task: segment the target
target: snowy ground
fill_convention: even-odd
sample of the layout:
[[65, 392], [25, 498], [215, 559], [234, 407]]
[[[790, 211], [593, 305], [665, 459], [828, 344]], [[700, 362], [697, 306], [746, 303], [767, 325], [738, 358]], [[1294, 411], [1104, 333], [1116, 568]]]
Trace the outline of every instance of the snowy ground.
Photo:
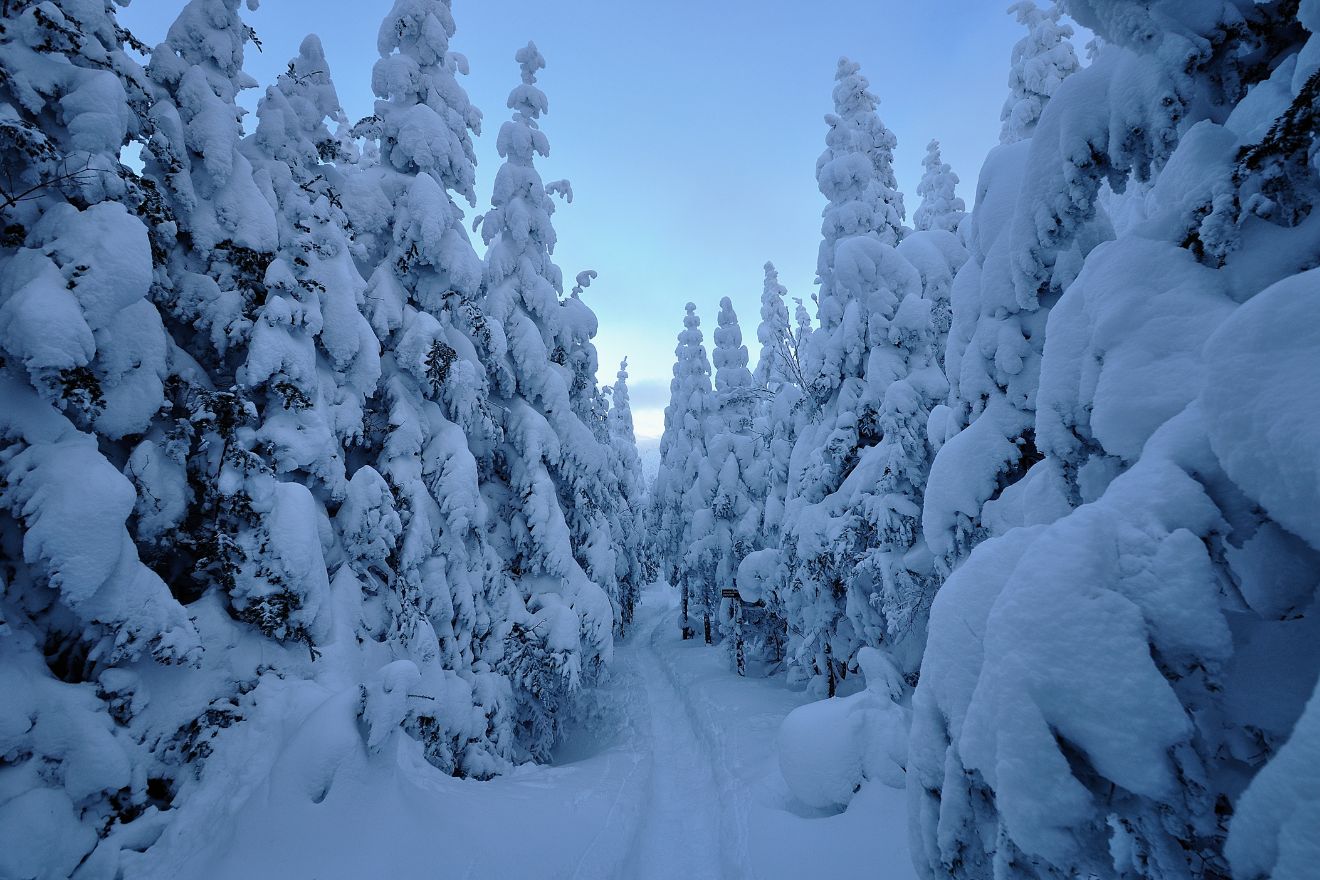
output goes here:
[[[792, 878], [859, 875], [898, 880], [914, 877], [907, 850], [903, 791], [872, 784], [858, 794], [846, 812], [825, 816], [794, 802], [779, 771], [773, 743], [783, 717], [807, 698], [783, 687], [782, 679], [738, 679], [728, 670], [719, 651], [677, 639], [672, 591], [660, 585], [648, 591], [638, 612], [635, 634], [616, 651], [615, 675], [601, 705], [615, 705], [619, 714], [579, 733], [554, 766], [530, 767], [488, 783], [447, 778], [398, 754], [354, 757], [340, 765], [331, 789], [319, 803], [278, 793], [275, 786], [261, 785], [236, 810], [232, 834], [189, 834], [151, 852], [164, 857], [151, 866], [155, 876], [225, 878], [356, 878], [374, 876], [461, 878], [529, 877], [548, 878]], [[376, 761], [404, 761], [403, 773], [372, 766]]]

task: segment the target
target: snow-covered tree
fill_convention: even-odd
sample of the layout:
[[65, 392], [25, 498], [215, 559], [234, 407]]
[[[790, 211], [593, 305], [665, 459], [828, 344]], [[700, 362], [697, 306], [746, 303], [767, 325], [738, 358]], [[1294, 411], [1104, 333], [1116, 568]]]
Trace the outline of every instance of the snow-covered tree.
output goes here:
[[721, 614], [721, 592], [735, 588], [737, 571], [742, 559], [758, 545], [760, 511], [755, 496], [764, 481], [764, 456], [759, 456], [753, 426], [758, 401], [748, 363], [748, 354], [731, 300], [722, 298], [714, 336], [715, 395], [713, 416], [709, 424], [704, 467], [708, 468], [714, 479], [707, 506], [691, 509], [693, 539], [686, 556], [687, 575], [701, 586], [697, 598], [702, 614], [705, 643], [712, 643], [716, 627], [725, 632], [733, 619], [727, 610]]
[[614, 458], [617, 477], [617, 499], [619, 533], [616, 538], [616, 572], [621, 635], [632, 625], [634, 611], [642, 589], [650, 580], [649, 563], [646, 552], [647, 542], [644, 534], [645, 496], [641, 461], [637, 448], [628, 385], [628, 363], [626, 358], [620, 363], [615, 382], [608, 391], [611, 403], [607, 416], [608, 442]]
[[602, 497], [610, 475], [607, 451], [573, 407], [574, 369], [568, 365], [569, 348], [591, 311], [577, 298], [561, 303], [562, 275], [551, 256], [556, 240], [551, 218], [555, 206], [534, 165], [535, 157], [548, 155], [548, 141], [537, 122], [548, 107], [545, 94], [536, 86], [536, 75], [546, 64], [533, 43], [516, 52], [522, 82], [509, 95], [512, 118], [501, 126], [496, 145], [504, 161], [496, 176], [491, 208], [480, 224], [487, 247], [482, 305], [491, 322], [489, 376], [502, 418], [503, 440], [497, 454], [499, 472], [507, 483], [493, 500], [497, 543], [526, 610], [514, 616], [505, 665], [514, 681], [523, 736], [534, 756], [544, 756], [557, 740], [582, 687], [593, 682], [611, 655], [616, 562], [608, 517], [593, 500]]
[[[126, 728], [135, 707], [115, 712], [105, 683], [193, 668], [201, 658], [202, 634], [160, 572], [148, 566], [133, 539], [134, 490], [121, 468], [165, 401], [164, 384], [171, 371], [171, 343], [151, 295], [154, 255], [150, 227], [137, 216], [141, 189], [119, 162], [121, 148], [147, 131], [148, 80], [129, 56], [111, 5], [53, 2], [7, 4], [0, 15], [0, 277], [0, 721], [5, 783], [0, 812], [5, 841], [0, 873], [13, 876], [69, 876], [83, 864], [114, 864], [125, 839], [121, 831], [150, 806], [147, 746]], [[160, 500], [169, 517], [183, 506], [178, 494]]]
[[1018, 0], [1008, 10], [1029, 32], [1013, 47], [1009, 81], [1010, 93], [1001, 111], [1001, 143], [1010, 144], [1031, 137], [1045, 106], [1058, 89], [1064, 79], [1079, 69], [1080, 65], [1070, 39], [1073, 33], [1071, 26], [1060, 23], [1061, 11], [1053, 1], [1046, 9], [1040, 8], [1035, 0]]
[[778, 548], [788, 481], [789, 460], [807, 399], [803, 389], [802, 361], [805, 341], [810, 332], [810, 317], [799, 299], [797, 321], [791, 326], [784, 298], [788, 290], [778, 281], [778, 274], [772, 263], [766, 263], [758, 338], [762, 345], [753, 380], [760, 396], [753, 432], [761, 439], [761, 454], [766, 460], [765, 483], [757, 488], [757, 502], [761, 512], [759, 531], [763, 545]]
[[[1314, 5], [1213, 3], [1077, 1], [1067, 11], [1104, 40], [1094, 64], [1067, 78], [1046, 106], [1029, 143], [1001, 148], [987, 162], [972, 225], [973, 258], [957, 277], [948, 361], [958, 400], [989, 399], [978, 418], [943, 442], [940, 498], [926, 496], [927, 536], [937, 553], [949, 545], [951, 512], [973, 511], [990, 537], [955, 567], [936, 599], [914, 712], [908, 778], [919, 869], [926, 877], [1300, 877], [1310, 870], [1308, 820], [1316, 802], [1313, 781], [1296, 760], [1317, 744], [1304, 707], [1320, 663], [1313, 641], [1319, 537], [1308, 517], [1315, 466], [1294, 449], [1314, 442], [1315, 420], [1284, 402], [1304, 396], [1305, 366], [1320, 356], [1310, 296], [1314, 258], [1284, 246], [1307, 224], [1278, 200], [1256, 201], [1259, 212], [1232, 210], [1233, 196], [1273, 185], [1281, 199], [1311, 201], [1319, 181], [1315, 168], [1287, 160], [1299, 176], [1287, 182], [1252, 153], [1296, 150], [1275, 139], [1314, 99], [1314, 38], [1299, 30], [1298, 18], [1320, 26]], [[1095, 196], [1104, 181], [1119, 194], [1131, 178], [1150, 181], [1139, 195], [1142, 221], [1101, 246], [1086, 241], [1102, 224]], [[997, 380], [985, 383], [986, 352], [994, 352]], [[1265, 685], [1263, 669], [1289, 671]], [[1219, 252], [1207, 242], [1237, 240]]]
[[688, 549], [694, 541], [693, 513], [706, 507], [713, 488], [713, 476], [710, 472], [707, 445], [713, 430], [711, 423], [716, 414], [716, 404], [711, 383], [711, 374], [695, 304], [689, 302], [685, 308], [684, 329], [678, 334], [670, 400], [664, 415], [665, 426], [660, 445], [661, 462], [651, 493], [651, 527], [665, 579], [681, 591], [680, 629], [684, 639], [691, 638], [694, 632], [691, 625], [694, 597], [697, 602], [705, 585], [689, 570], [687, 562]]
[[784, 299], [788, 290], [779, 282], [778, 273], [773, 263], [767, 262], [764, 267], [764, 278], [760, 310], [760, 322], [757, 329], [757, 339], [761, 346], [753, 377], [756, 385], [771, 392], [784, 382], [792, 380], [793, 368], [790, 362], [795, 353], [789, 314]]
[[965, 203], [956, 194], [955, 188], [960, 180], [948, 164], [942, 161], [939, 142], [933, 139], [927, 146], [927, 154], [923, 161], [924, 172], [916, 190], [923, 201], [914, 214], [914, 227], [920, 231], [935, 229], [956, 232], [965, 214]]
[[[985, 507], [1021, 478], [1039, 458], [1033, 421], [1046, 326], [1051, 305], [1078, 273], [1083, 258], [1098, 244], [1114, 235], [1104, 210], [1079, 211], [1064, 203], [1072, 201], [1071, 181], [1083, 176], [1098, 188], [1103, 173], [1081, 152], [1068, 155], [1054, 122], [1041, 131], [1034, 121], [990, 152], [982, 169], [973, 214], [959, 228], [970, 253], [950, 292], [951, 315], [937, 314], [937, 323], [950, 322], [943, 364], [951, 388], [945, 406], [933, 410], [928, 442], [939, 452], [930, 472], [927, 500], [922, 513], [924, 534], [942, 577], [959, 564], [975, 545], [1004, 523], [986, 520]], [[1058, 29], [1056, 8], [1046, 14], [1027, 2], [1013, 8], [1050, 35]], [[1014, 70], [1032, 57], [1030, 35], [1014, 49]], [[1046, 62], [1063, 50], [1057, 47], [1034, 67], [1056, 76], [1063, 69]], [[1054, 91], [1082, 90], [1070, 74]], [[1024, 105], [1037, 115], [1045, 104], [1027, 101]]]
[[[466, 65], [448, 46], [456, 28], [445, 0], [397, 0], [380, 25], [372, 84], [376, 96], [375, 115], [356, 127], [376, 140], [380, 164], [364, 163], [345, 169], [349, 221], [357, 234], [357, 258], [370, 275], [364, 296], [366, 313], [383, 349], [383, 372], [370, 406], [361, 454], [389, 487], [392, 503], [380, 516], [396, 511], [402, 523], [384, 582], [376, 589], [367, 575], [363, 588], [379, 597], [370, 604], [369, 630], [419, 667], [423, 679], [401, 720], [423, 743], [428, 760], [447, 772], [488, 776], [515, 755], [508, 718], [509, 684], [493, 671], [504, 657], [509, 581], [489, 536], [491, 512], [483, 492], [493, 477], [501, 432], [486, 376], [491, 324], [479, 305], [482, 265], [470, 242], [454, 194], [473, 202], [474, 161], [470, 136], [479, 129], [480, 113], [471, 106], [457, 78]], [[455, 687], [464, 689], [483, 717], [485, 730], [477, 735], [437, 713], [435, 704]]]
[[921, 298], [919, 273], [895, 249], [902, 235], [902, 197], [896, 190], [891, 164], [894, 139], [877, 117], [875, 99], [857, 65], [844, 59], [839, 64], [834, 92], [835, 113], [828, 116], [827, 148], [816, 165], [819, 187], [827, 199], [818, 266], [818, 327], [812, 332], [801, 361], [807, 393], [815, 409], [796, 441], [792, 458], [782, 547], [785, 570], [784, 598], [796, 668], [832, 693], [866, 635], [856, 630], [846, 614], [855, 551], [844, 550], [846, 530], [865, 542], [852, 500], [855, 489], [845, 485], [867, 449], [882, 441], [880, 416], [889, 384], [906, 373], [904, 352], [897, 346], [895, 320], [906, 297]]

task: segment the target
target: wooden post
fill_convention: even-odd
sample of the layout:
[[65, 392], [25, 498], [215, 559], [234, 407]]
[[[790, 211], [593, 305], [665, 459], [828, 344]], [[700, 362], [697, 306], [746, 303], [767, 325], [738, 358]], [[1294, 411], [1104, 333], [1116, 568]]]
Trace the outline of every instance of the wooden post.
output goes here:
[[736, 671], [739, 676], [745, 676], [745, 647], [743, 635], [743, 603], [737, 589], [731, 588], [724, 588], [721, 592], [722, 597], [730, 601], [732, 613], [734, 648]]
[[689, 587], [685, 581], [681, 588], [681, 639], [688, 640], [692, 638], [694, 634], [689, 624]]

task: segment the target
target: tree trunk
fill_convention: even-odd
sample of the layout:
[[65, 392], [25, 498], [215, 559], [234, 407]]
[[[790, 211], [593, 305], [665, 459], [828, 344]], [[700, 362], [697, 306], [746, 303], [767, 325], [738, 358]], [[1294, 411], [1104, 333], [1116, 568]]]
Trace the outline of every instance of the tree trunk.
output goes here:
[[694, 632], [689, 625], [689, 587], [685, 582], [681, 588], [681, 639], [688, 640], [693, 637]]

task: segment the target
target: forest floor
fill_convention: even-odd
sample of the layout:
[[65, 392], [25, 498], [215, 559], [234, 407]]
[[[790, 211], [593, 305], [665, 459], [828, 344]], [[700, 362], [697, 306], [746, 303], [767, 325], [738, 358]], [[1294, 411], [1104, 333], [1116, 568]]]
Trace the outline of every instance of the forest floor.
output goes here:
[[[904, 880], [915, 877], [908, 855], [904, 792], [871, 782], [856, 795], [846, 812], [826, 814], [794, 801], [778, 768], [775, 741], [782, 718], [809, 698], [784, 686], [783, 676], [738, 678], [720, 649], [680, 640], [674, 623], [676, 596], [668, 586], [658, 585], [646, 591], [631, 636], [617, 646], [611, 681], [601, 692], [594, 722], [577, 731], [552, 765], [529, 766], [487, 783], [443, 777], [427, 765], [408, 767], [403, 753], [359, 757], [338, 768], [330, 793], [319, 803], [282, 797], [264, 785], [234, 810], [233, 831], [148, 853], [153, 876], [236, 878], [574, 878], [785, 878], [859, 876]], [[373, 765], [382, 760], [402, 762], [402, 773]]]

